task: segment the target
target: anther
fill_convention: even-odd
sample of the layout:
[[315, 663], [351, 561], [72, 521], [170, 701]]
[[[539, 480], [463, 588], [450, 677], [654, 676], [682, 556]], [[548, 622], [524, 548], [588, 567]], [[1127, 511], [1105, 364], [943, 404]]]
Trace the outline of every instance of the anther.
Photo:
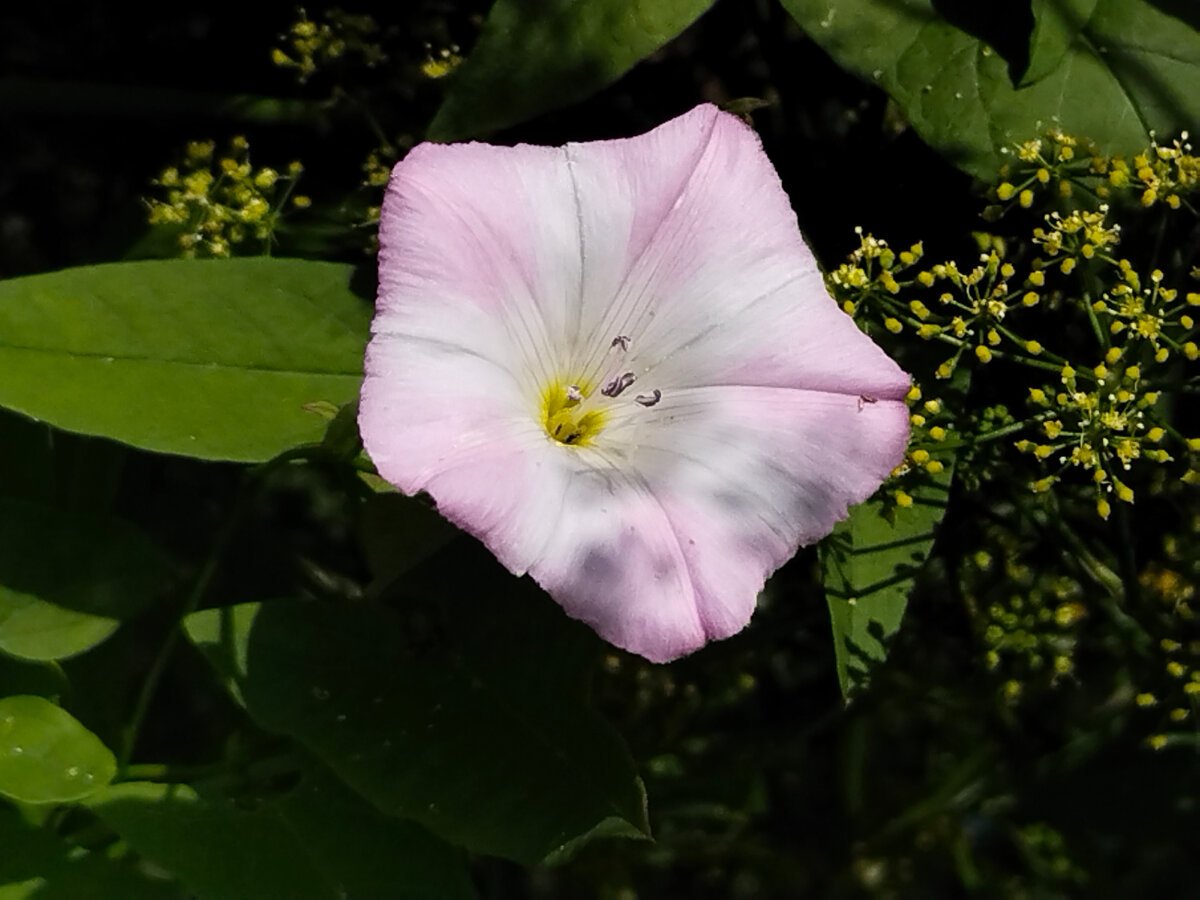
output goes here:
[[576, 403], [581, 401], [584, 399], [581, 389], [576, 385], [567, 385], [566, 394], [568, 400]]
[[648, 408], [654, 406], [661, 400], [662, 394], [661, 390], [657, 389], [653, 389], [649, 394], [639, 394], [634, 398], [636, 403]]
[[605, 396], [614, 398], [618, 396], [637, 380], [632, 372], [627, 372], [612, 379], [601, 389], [601, 393]]
[[619, 335], [614, 337], [609, 348], [620, 346], [622, 351], [628, 351], [631, 341], [630, 337], [623, 335]]

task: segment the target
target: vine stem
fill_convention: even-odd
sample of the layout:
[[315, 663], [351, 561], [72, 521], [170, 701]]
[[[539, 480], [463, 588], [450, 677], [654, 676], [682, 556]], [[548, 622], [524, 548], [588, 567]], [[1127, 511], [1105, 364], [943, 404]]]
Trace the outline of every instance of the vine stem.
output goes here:
[[125, 730], [118, 760], [118, 771], [123, 778], [131, 771], [130, 760], [143, 724], [164, 672], [179, 639], [183, 620], [197, 609], [204, 598], [223, 557], [268, 475], [295, 461], [307, 460], [319, 452], [319, 447], [306, 445], [283, 453], [250, 472], [240, 491], [230, 515], [217, 537], [184, 603], [180, 609], [175, 623], [166, 636], [149, 669], [138, 693], [129, 724]]

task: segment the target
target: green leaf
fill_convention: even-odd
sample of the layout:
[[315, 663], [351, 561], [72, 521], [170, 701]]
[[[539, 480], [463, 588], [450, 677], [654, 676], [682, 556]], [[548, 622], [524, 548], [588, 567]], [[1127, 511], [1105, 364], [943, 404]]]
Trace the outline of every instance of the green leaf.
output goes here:
[[[1128, 153], [1146, 147], [1151, 129], [1163, 136], [1196, 125], [1200, 111], [1200, 34], [1146, 0], [1097, 0], [1093, 15], [1076, 35], [1056, 67], [1035, 83], [1014, 88], [1006, 62], [988, 43], [939, 16], [932, 0], [782, 0], [784, 6], [816, 42], [843, 66], [881, 84], [922, 138], [966, 171], [990, 179], [1003, 161], [1002, 149], [1037, 136], [1052, 127], [1095, 140], [1102, 151]], [[1039, 65], [1045, 65], [1046, 51], [1036, 48]]]
[[384, 816], [346, 790], [336, 780], [315, 770], [306, 773], [297, 790], [247, 806], [222, 797], [201, 795], [188, 786], [138, 782], [114, 785], [90, 799], [87, 805], [144, 856], [176, 875], [197, 897], [218, 900], [267, 897], [318, 898], [468, 898], [473, 895], [464, 855], [411, 823]]
[[[386, 813], [416, 820], [435, 834], [475, 851], [533, 863], [597, 828], [631, 837], [647, 833], [643, 790], [621, 740], [586, 703], [587, 676], [593, 661], [594, 638], [537, 592], [505, 590], [504, 576], [492, 575], [490, 588], [426, 605], [412, 600], [403, 617], [384, 608], [283, 602], [237, 608], [223, 620], [227, 636], [222, 642], [198, 644], [229, 678], [239, 683], [250, 713], [264, 728], [296, 737], [362, 796]], [[199, 630], [211, 636], [216, 631], [211, 610]]]
[[373, 495], [364, 504], [362, 514], [362, 543], [367, 562], [378, 586], [387, 585], [435, 553], [462, 533], [437, 513], [435, 509], [419, 500], [396, 493]]
[[183, 628], [190, 641], [197, 647], [222, 678], [226, 688], [240, 705], [245, 706], [243, 691], [247, 669], [249, 635], [259, 610], [259, 604], [242, 604], [242, 605], [204, 610], [188, 615], [183, 622]]
[[58, 803], [82, 799], [110, 782], [115, 774], [116, 764], [112, 753], [89, 731], [68, 713], [41, 697], [20, 695], [0, 699], [0, 794], [28, 803]]
[[160, 595], [171, 568], [161, 552], [138, 529], [116, 519], [66, 513], [38, 504], [0, 498], [0, 651], [31, 660], [61, 659], [83, 652], [108, 637], [117, 628], [117, 620], [140, 612]]
[[870, 500], [853, 508], [850, 514], [819, 547], [823, 578], [832, 625], [839, 684], [847, 701], [866, 686], [874, 667], [886, 658], [889, 641], [899, 629], [913, 581], [932, 548], [936, 529], [944, 514], [953, 467], [949, 467], [913, 492], [914, 504], [889, 516], [881, 499]]
[[713, 4], [710, 0], [496, 0], [474, 49], [452, 77], [446, 98], [427, 133], [431, 140], [452, 141], [495, 131], [586, 97], [612, 83], [641, 60], [678, 35]]
[[1095, 11], [1098, 0], [1032, 0], [1034, 25], [1030, 40], [1028, 66], [1020, 82], [1022, 86], [1033, 84], [1056, 70], [1063, 62], [1068, 52]]
[[260, 462], [302, 443], [319, 441], [327, 423], [304, 406], [321, 400], [340, 406], [357, 396], [371, 307], [350, 292], [351, 267], [319, 262], [258, 258], [214, 261], [160, 261], [110, 264], [0, 282], [0, 404], [67, 430], [108, 437], [141, 448], [208, 459]]
[[55, 479], [52, 432], [45, 425], [0, 409], [0, 496], [50, 502], [54, 495]]
[[65, 844], [49, 832], [24, 822], [14, 809], [0, 807], [0, 900], [77, 900], [82, 897], [91, 900], [151, 900], [182, 896], [167, 882], [147, 878], [132, 866], [96, 853], [84, 853]]
[[63, 694], [67, 688], [67, 679], [60, 666], [53, 663], [42, 663], [19, 660], [0, 653], [0, 696], [9, 696], [27, 694], [54, 700]]

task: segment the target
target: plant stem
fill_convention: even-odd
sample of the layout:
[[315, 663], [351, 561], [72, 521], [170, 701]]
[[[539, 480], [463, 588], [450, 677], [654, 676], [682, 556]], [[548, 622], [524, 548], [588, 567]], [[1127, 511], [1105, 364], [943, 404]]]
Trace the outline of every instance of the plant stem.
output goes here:
[[173, 651], [179, 639], [183, 620], [197, 609], [203, 600], [224, 555], [267, 477], [275, 471], [295, 461], [311, 458], [320, 448], [305, 446], [287, 451], [248, 473], [229, 517], [217, 537], [172, 627], [160, 647], [139, 690], [118, 758], [118, 771], [122, 777], [128, 777], [130, 759], [149, 708]]

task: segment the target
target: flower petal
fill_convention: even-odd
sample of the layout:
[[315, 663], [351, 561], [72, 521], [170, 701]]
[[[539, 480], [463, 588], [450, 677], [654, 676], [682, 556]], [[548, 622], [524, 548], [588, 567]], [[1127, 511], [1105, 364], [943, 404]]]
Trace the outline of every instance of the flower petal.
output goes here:
[[775, 385], [896, 399], [908, 391], [908, 377], [841, 312], [826, 291], [817, 263], [802, 239], [790, 202], [756, 135], [740, 119], [705, 104], [643, 135], [627, 140], [567, 145], [574, 186], [580, 198], [584, 293], [580, 345], [590, 349], [593, 366], [614, 335], [627, 335], [632, 341], [631, 365], [645, 383], [665, 390], [676, 385], [725, 384]]
[[580, 244], [573, 189], [562, 149], [526, 146], [506, 148], [477, 144], [448, 145], [421, 144], [395, 167], [381, 214], [380, 279], [375, 333], [417, 333], [478, 350], [479, 333], [487, 336], [485, 352], [510, 368], [549, 378], [566, 344], [566, 319], [579, 292]]
[[569, 460], [547, 437], [511, 376], [492, 362], [443, 345], [393, 336], [374, 338], [367, 356], [368, 375], [360, 398], [359, 423], [364, 444], [381, 476], [410, 495], [423, 490], [435, 498], [440, 513], [487, 544], [500, 561], [516, 574], [523, 574], [541, 553], [562, 511]]
[[539, 560], [531, 567], [530, 573], [570, 614], [588, 624], [609, 642], [657, 662], [677, 658], [702, 646], [706, 640], [684, 552], [662, 505], [637, 475], [594, 459], [579, 469], [569, 483], [562, 514]]
[[718, 387], [677, 392], [654, 410], [659, 421], [645, 424], [633, 464], [661, 502], [686, 558], [699, 618], [708, 639], [723, 638], [739, 631], [749, 620], [766, 577], [796, 552], [797, 547], [819, 540], [847, 515], [848, 507], [869, 497], [904, 455], [909, 433], [908, 410], [902, 401], [863, 402], [845, 395], [764, 387]]

